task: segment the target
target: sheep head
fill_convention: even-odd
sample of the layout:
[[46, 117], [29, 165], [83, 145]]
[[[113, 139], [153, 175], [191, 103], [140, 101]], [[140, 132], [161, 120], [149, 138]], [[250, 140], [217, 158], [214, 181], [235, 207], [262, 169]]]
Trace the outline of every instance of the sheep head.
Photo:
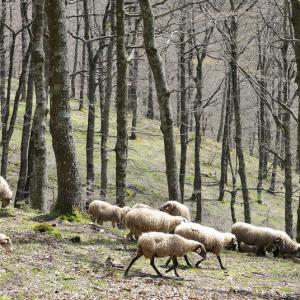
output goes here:
[[199, 243], [193, 251], [194, 252], [198, 254], [200, 256], [205, 259], [206, 257], [206, 250], [203, 244]]
[[174, 208], [174, 204], [170, 202], [166, 202], [165, 204], [160, 207], [160, 211], [167, 212], [165, 213], [171, 214], [173, 212]]
[[235, 235], [230, 233], [226, 233], [224, 234], [225, 236], [224, 241], [225, 239], [224, 245], [225, 249], [230, 250], [231, 250], [235, 251], [237, 248], [237, 239]]
[[11, 253], [13, 249], [13, 246], [10, 238], [4, 235], [0, 235], [0, 245], [4, 250], [7, 253]]

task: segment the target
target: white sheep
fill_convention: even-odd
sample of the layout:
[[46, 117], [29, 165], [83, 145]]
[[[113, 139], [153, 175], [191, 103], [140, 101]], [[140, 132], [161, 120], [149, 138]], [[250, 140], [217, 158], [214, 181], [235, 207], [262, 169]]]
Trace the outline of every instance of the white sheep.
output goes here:
[[4, 250], [7, 253], [11, 253], [13, 249], [13, 245], [10, 238], [3, 234], [0, 234], [0, 245]]
[[145, 256], [146, 258], [150, 258], [150, 264], [159, 276], [162, 277], [162, 274], [158, 270], [155, 265], [155, 257], [168, 257], [170, 256], [173, 262], [173, 266], [169, 268], [166, 272], [170, 272], [173, 268], [176, 276], [179, 277], [176, 269], [178, 265], [177, 257], [182, 256], [189, 252], [195, 252], [201, 256], [202, 258], [206, 258], [206, 251], [204, 246], [199, 242], [191, 240], [186, 239], [178, 235], [174, 234], [169, 234], [158, 232], [148, 232], [141, 235], [138, 241], [138, 246], [136, 255], [131, 261], [125, 271], [125, 276], [127, 275], [130, 268], [141, 256]]
[[4, 208], [9, 205], [12, 199], [13, 193], [10, 189], [10, 188], [6, 180], [1, 176], [0, 177], [0, 202], [2, 202], [2, 206], [0, 207]]
[[92, 221], [92, 222], [96, 222], [102, 225], [104, 221], [111, 221], [112, 223], [113, 228], [115, 228], [116, 224], [120, 224], [125, 221], [124, 220], [127, 213], [128, 213], [130, 209], [128, 206], [122, 207], [122, 208], [104, 201], [98, 200], [94, 200], [89, 206], [88, 210], [88, 214], [89, 214]]
[[[206, 227], [197, 223], [189, 222], [187, 223], [183, 223], [176, 227], [174, 233], [182, 236], [188, 239], [195, 240], [203, 244], [207, 252], [211, 252], [215, 254], [217, 258], [222, 269], [227, 269], [223, 265], [220, 256], [220, 254], [223, 248], [232, 249], [236, 249], [236, 238], [233, 234], [229, 233], [224, 233], [216, 230], [210, 227]], [[202, 259], [196, 263], [196, 267], [201, 263]]]
[[187, 206], [177, 201], [167, 201], [167, 202], [163, 204], [160, 208], [160, 210], [165, 212], [171, 215], [176, 216], [181, 216], [185, 218], [189, 221], [191, 220], [189, 209]]
[[146, 208], [153, 209], [151, 207], [143, 203], [136, 203], [133, 207], [132, 205], [132, 209], [139, 208]]
[[174, 231], [175, 227], [186, 220], [185, 218], [178, 216], [172, 216], [166, 213], [157, 210], [146, 208], [136, 208], [130, 210], [127, 214], [125, 218], [125, 227], [129, 229], [130, 231], [126, 237], [125, 242], [125, 247], [130, 237], [134, 236], [138, 238], [142, 233], [147, 232], [154, 231], [168, 233]]
[[242, 242], [248, 245], [256, 247], [256, 253], [259, 257], [259, 255], [265, 255], [266, 251], [270, 251], [273, 249], [274, 256], [278, 255], [276, 254], [279, 250], [274, 250], [272, 246], [275, 240], [279, 238], [283, 239], [283, 240], [287, 241], [291, 240], [289, 236], [284, 232], [267, 227], [262, 227], [242, 222], [237, 222], [232, 225], [231, 232], [236, 235], [239, 250], [241, 251], [241, 244]]
[[298, 243], [294, 241], [287, 235], [286, 236], [282, 236], [275, 239], [272, 244], [275, 249], [277, 249], [277, 250], [274, 254], [274, 256], [280, 255], [284, 257], [284, 258], [289, 257], [295, 257], [300, 258], [300, 243]]

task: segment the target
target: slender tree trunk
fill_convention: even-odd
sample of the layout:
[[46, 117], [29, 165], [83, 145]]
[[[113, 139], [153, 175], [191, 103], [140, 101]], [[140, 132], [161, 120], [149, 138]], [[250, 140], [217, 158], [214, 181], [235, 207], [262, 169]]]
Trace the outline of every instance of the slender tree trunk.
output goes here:
[[[76, 75], [75, 75], [77, 68], [78, 56], [78, 52], [79, 40], [77, 39], [75, 39], [74, 55], [73, 68], [72, 72], [73, 74], [71, 78], [71, 95], [74, 99], [76, 96]], [[76, 20], [76, 36], [79, 36], [80, 30], [81, 25], [80, 27], [79, 17], [77, 17]], [[79, 15], [79, 3], [77, 0], [76, 5], [76, 14]]]
[[149, 0], [139, 0], [139, 4], [141, 9], [141, 14], [144, 26], [143, 30], [144, 40], [148, 60], [152, 70], [155, 82], [158, 100], [160, 108], [161, 128], [164, 140], [165, 155], [167, 179], [168, 183], [169, 199], [180, 201], [180, 194], [178, 172], [177, 168], [176, 153], [175, 140], [172, 115], [170, 103], [170, 93], [165, 74], [164, 66], [155, 44], [155, 32], [154, 17], [151, 5]]
[[27, 87], [26, 102], [24, 118], [23, 125], [20, 155], [20, 166], [19, 175], [16, 194], [14, 207], [18, 207], [18, 202], [26, 198], [26, 190], [25, 188], [28, 175], [28, 163], [29, 147], [29, 143], [31, 128], [32, 109], [33, 105], [33, 88], [34, 84], [32, 71], [33, 67], [32, 58], [31, 61], [28, 76]]
[[4, 24], [6, 21], [6, 0], [2, 0], [1, 5], [1, 19], [3, 23], [0, 23], [0, 91], [1, 111], [1, 125], [3, 126], [5, 114], [6, 106], [5, 88], [6, 82], [6, 66], [5, 51], [5, 28]]
[[147, 115], [146, 115], [148, 119], [152, 119], [154, 118], [154, 114], [153, 97], [153, 84], [152, 71], [150, 67], [148, 70], [148, 84], [149, 82], [148, 95], [147, 111]]
[[[22, 23], [22, 27], [24, 27], [26, 25], [27, 21], [26, 22], [27, 1], [25, 0], [20, 0], [20, 8]], [[28, 44], [27, 39], [27, 34], [26, 30], [23, 30], [21, 34], [22, 50], [22, 61], [23, 61], [26, 54]], [[23, 86], [21, 101], [25, 101], [26, 97], [26, 90], [27, 84], [26, 86], [27, 80], [27, 69], [26, 71], [25, 79], [25, 83]]]
[[82, 111], [84, 103], [84, 99], [85, 85], [85, 77], [86, 59], [86, 45], [84, 42], [82, 45], [82, 60], [81, 67], [80, 84], [80, 88], [79, 105], [79, 110]]
[[61, 213], [72, 213], [74, 207], [84, 208], [81, 201], [81, 186], [78, 165], [76, 157], [71, 120], [71, 114], [69, 94], [68, 61], [66, 20], [65, 11], [65, 6], [61, 0], [52, 0], [48, 2], [47, 10], [49, 34], [50, 62], [50, 87], [51, 91], [50, 104], [50, 131], [52, 138], [52, 142], [56, 161], [58, 194], [55, 209]]
[[219, 184], [219, 196], [218, 201], [223, 201], [224, 197], [225, 189], [225, 185], [227, 182], [228, 157], [229, 153], [229, 134], [231, 127], [230, 122], [231, 124], [231, 113], [232, 109], [231, 96], [231, 75], [229, 71], [228, 70], [228, 74], [226, 74], [226, 97], [225, 116], [223, 134], [222, 142], [221, 163], [221, 172]]
[[[113, 55], [114, 49], [115, 39], [116, 38], [112, 37], [109, 42], [107, 50], [106, 84], [105, 93], [104, 105], [103, 105], [101, 121], [101, 187], [100, 194], [105, 197], [107, 195], [108, 179], [107, 171], [108, 167], [108, 155], [107, 144], [109, 132], [109, 119], [111, 98], [112, 94], [113, 72]], [[115, 0], [111, 0], [110, 18], [111, 22], [111, 35], [114, 36], [115, 34]]]
[[[300, 4], [299, 0], [291, 0], [292, 8], [292, 15], [291, 20], [293, 25], [294, 31], [294, 36], [296, 40], [294, 43], [294, 48], [296, 60], [297, 68], [297, 70], [295, 82], [297, 83], [298, 87], [298, 94], [300, 90]], [[298, 109], [298, 115], [297, 148], [297, 155], [298, 165], [300, 165], [300, 110], [300, 102], [299, 100]], [[300, 241], [300, 197], [299, 195], [297, 214], [297, 229], [296, 227], [297, 236], [296, 238], [299, 243]], [[300, 175], [299, 177], [299, 183], [300, 181]], [[300, 101], [300, 97], [298, 96], [298, 97]]]
[[138, 49], [135, 49], [134, 53], [134, 57], [132, 69], [133, 69], [132, 75], [133, 75], [131, 83], [129, 95], [131, 96], [132, 110], [132, 123], [130, 139], [134, 141], [137, 137], [136, 134], [137, 120], [138, 100], [138, 95], [137, 91], [138, 87], [137, 82], [138, 84], [138, 79], [139, 63], [138, 58], [139, 52], [138, 54]]
[[180, 30], [180, 35], [179, 44], [180, 42], [179, 51], [179, 61], [180, 83], [180, 122], [179, 126], [180, 130], [180, 143], [181, 147], [180, 158], [180, 164], [179, 181], [181, 196], [181, 203], [185, 202], [184, 201], [184, 195], [185, 175], [186, 171], [187, 151], [188, 129], [188, 117], [187, 106], [186, 83], [186, 78], [185, 44], [186, 17], [182, 15]]
[[48, 106], [46, 94], [45, 77], [45, 56], [43, 44], [44, 37], [43, 36], [43, 29], [45, 25], [44, 21], [45, 7], [45, 0], [33, 0], [33, 23], [32, 27], [33, 33], [33, 51], [32, 55], [33, 63], [33, 76], [35, 85], [36, 105], [33, 121], [32, 130], [33, 143], [31, 151], [33, 151], [33, 164], [30, 191], [32, 207], [38, 209], [42, 210], [47, 201], [48, 178], [47, 171], [47, 160], [46, 137], [46, 126], [48, 110]]
[[225, 83], [225, 87], [224, 89], [222, 101], [221, 114], [220, 122], [217, 137], [217, 142], [220, 142], [222, 138], [224, 125], [224, 121], [225, 111], [226, 101], [228, 86], [228, 78], [226, 77]]
[[128, 102], [127, 79], [127, 58], [125, 44], [125, 32], [124, 23], [125, 17], [124, 4], [124, 0], [118, 0], [116, 3], [116, 14], [117, 52], [117, 90], [116, 94], [117, 100], [117, 140], [115, 148], [116, 156], [116, 202], [118, 206], [122, 207], [125, 205], [126, 187], [127, 156], [128, 147], [127, 124], [127, 108]]
[[[238, 158], [239, 166], [238, 170], [241, 182], [244, 205], [244, 218], [246, 223], [251, 223], [251, 219], [250, 202], [248, 189], [247, 182], [246, 168], [245, 163], [242, 142], [242, 132], [241, 119], [240, 104], [238, 92], [238, 82], [237, 65], [236, 63], [238, 59], [237, 46], [237, 40], [236, 42], [237, 34], [237, 25], [236, 21], [235, 16], [231, 16], [231, 30], [232, 38], [230, 46], [230, 51], [231, 57], [230, 64], [232, 80], [232, 102], [234, 107], [235, 121], [235, 134], [236, 150]], [[230, 0], [232, 4], [234, 0]]]

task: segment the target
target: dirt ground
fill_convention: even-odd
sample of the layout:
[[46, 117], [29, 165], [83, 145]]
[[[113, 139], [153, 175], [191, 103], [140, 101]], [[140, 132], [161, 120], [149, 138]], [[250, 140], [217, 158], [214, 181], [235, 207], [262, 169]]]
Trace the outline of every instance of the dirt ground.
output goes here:
[[[72, 223], [56, 219], [47, 222], [62, 236], [54, 236], [34, 230], [34, 226], [43, 219], [34, 214], [17, 210], [0, 210], [0, 232], [10, 236], [15, 246], [14, 254], [7, 256], [0, 250], [0, 300], [15, 299], [188, 299], [300, 299], [300, 262], [269, 257], [262, 258], [249, 254], [226, 251], [222, 254], [223, 263], [227, 267], [226, 271], [221, 270], [216, 259], [212, 254], [203, 262], [199, 268], [186, 268], [181, 257], [179, 261], [181, 266], [178, 271], [181, 277], [177, 279], [172, 272], [162, 278], [158, 278], [146, 259], [142, 258], [131, 268], [128, 277], [124, 278], [124, 269], [129, 263], [135, 252], [135, 243], [131, 242], [129, 250], [125, 251], [123, 245], [123, 238], [127, 232], [112, 229], [109, 223], [102, 227], [90, 224]], [[165, 259], [157, 259], [156, 266], [164, 273], [164, 265]], [[196, 262], [196, 256], [190, 254], [191, 261]]]

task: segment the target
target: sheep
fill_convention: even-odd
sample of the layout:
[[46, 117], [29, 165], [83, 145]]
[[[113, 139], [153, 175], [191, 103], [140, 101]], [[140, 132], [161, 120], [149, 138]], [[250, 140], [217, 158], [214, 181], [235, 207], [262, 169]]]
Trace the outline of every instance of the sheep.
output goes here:
[[112, 223], [113, 228], [115, 228], [116, 224], [120, 224], [125, 221], [124, 220], [127, 213], [129, 212], [130, 208], [126, 206], [122, 208], [115, 205], [110, 204], [104, 201], [98, 200], [94, 200], [89, 206], [88, 210], [88, 214], [89, 214], [92, 221], [93, 222], [98, 222], [101, 226], [103, 223], [103, 221], [111, 221]]
[[4, 250], [7, 253], [11, 253], [13, 249], [13, 245], [10, 238], [3, 234], [0, 234], [0, 245]]
[[125, 218], [125, 227], [130, 230], [130, 231], [126, 237], [125, 242], [125, 247], [127, 247], [127, 243], [129, 239], [133, 235], [138, 238], [142, 233], [146, 232], [155, 231], [167, 233], [174, 231], [175, 227], [186, 220], [185, 218], [178, 216], [172, 216], [164, 212], [152, 209], [146, 208], [136, 208], [129, 211]]
[[151, 207], [145, 204], [141, 203], [139, 203], [135, 204], [132, 208], [132, 209], [137, 208], [146, 208], [153, 209]]
[[281, 255], [284, 257], [282, 258], [291, 257], [295, 257], [300, 258], [300, 243], [298, 243], [294, 241], [287, 235], [286, 236], [282, 236], [275, 239], [272, 244], [274, 246], [273, 247], [277, 249], [277, 255]]
[[266, 252], [272, 251], [275, 257], [276, 257], [279, 250], [274, 249], [273, 243], [277, 238], [281, 238], [285, 240], [290, 239], [288, 235], [284, 232], [279, 230], [275, 230], [271, 228], [267, 227], [261, 227], [246, 223], [242, 222], [238, 222], [233, 224], [231, 230], [232, 233], [235, 234], [238, 242], [238, 248], [241, 252], [241, 242], [251, 246], [256, 246], [256, 255], [260, 256], [261, 255], [266, 255]]
[[[207, 252], [211, 252], [215, 254], [219, 262], [221, 269], [227, 269], [223, 265], [220, 256], [221, 251], [224, 247], [234, 249], [235, 249], [237, 244], [236, 242], [236, 238], [233, 234], [220, 232], [212, 228], [201, 225], [197, 223], [190, 222], [188, 223], [183, 223], [176, 227], [174, 233], [182, 236], [188, 239], [195, 240], [203, 244]], [[200, 266], [198, 265], [206, 258], [200, 260], [196, 263], [196, 267]], [[170, 262], [168, 260], [167, 264]]]
[[188, 207], [181, 203], [177, 201], [167, 201], [167, 202], [163, 204], [160, 208], [160, 210], [165, 212], [171, 215], [176, 216], [181, 216], [185, 218], [189, 221], [191, 220], [189, 209]]
[[10, 189], [10, 188], [6, 180], [1, 176], [0, 177], [0, 202], [2, 202], [2, 206], [0, 207], [4, 208], [9, 205], [12, 199], [13, 193]]
[[166, 257], [170, 256], [173, 262], [173, 266], [166, 270], [166, 273], [174, 269], [175, 276], [179, 277], [176, 269], [178, 265], [177, 257], [182, 256], [189, 252], [194, 252], [198, 254], [203, 258], [206, 258], [206, 251], [204, 246], [199, 242], [191, 240], [186, 239], [176, 234], [169, 234], [158, 232], [150, 232], [146, 233], [143, 233], [138, 240], [138, 244], [136, 256], [132, 259], [125, 271], [124, 276], [127, 276], [129, 270], [134, 263], [142, 256], [146, 258], [150, 258], [150, 264], [157, 273], [160, 278], [162, 275], [158, 270], [155, 265], [155, 257]]

